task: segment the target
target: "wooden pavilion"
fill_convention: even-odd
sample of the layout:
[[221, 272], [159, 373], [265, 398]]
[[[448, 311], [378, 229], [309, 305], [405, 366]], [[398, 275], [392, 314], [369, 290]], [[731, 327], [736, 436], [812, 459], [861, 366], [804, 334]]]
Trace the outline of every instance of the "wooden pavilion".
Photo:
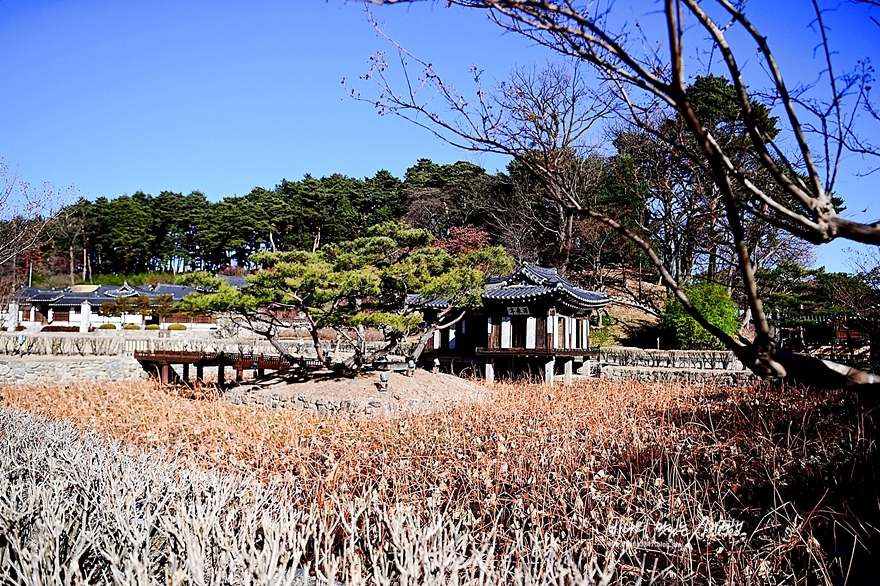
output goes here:
[[[581, 365], [597, 352], [590, 348], [590, 317], [604, 309], [611, 302], [606, 294], [582, 289], [559, 274], [558, 270], [526, 263], [510, 276], [491, 280], [483, 297], [483, 307], [467, 312], [463, 319], [448, 328], [436, 332], [426, 347], [423, 358], [429, 361], [439, 360], [445, 369], [455, 373], [468, 369], [492, 382], [498, 376], [514, 378], [523, 375], [539, 375], [547, 382], [552, 382], [560, 372], [569, 384], [577, 362]], [[436, 300], [422, 304], [423, 312], [435, 315], [445, 307], [445, 302]]]

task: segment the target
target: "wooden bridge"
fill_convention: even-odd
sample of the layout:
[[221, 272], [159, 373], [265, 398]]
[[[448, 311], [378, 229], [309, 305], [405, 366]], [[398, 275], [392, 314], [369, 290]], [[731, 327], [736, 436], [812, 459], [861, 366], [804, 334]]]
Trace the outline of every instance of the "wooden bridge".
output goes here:
[[[294, 363], [281, 356], [274, 355], [215, 352], [211, 353], [188, 351], [135, 351], [134, 356], [150, 374], [157, 376], [162, 383], [181, 382], [189, 384], [191, 365], [196, 367], [196, 383], [204, 382], [204, 367], [218, 367], [217, 383], [221, 386], [225, 384], [225, 367], [234, 367], [236, 383], [242, 381], [245, 368], [255, 370], [258, 376], [263, 376], [266, 370], [281, 370], [296, 368], [304, 371], [315, 370], [324, 366], [319, 360], [312, 358], [304, 358]], [[171, 366], [177, 364], [182, 365], [182, 376], [178, 376]]]

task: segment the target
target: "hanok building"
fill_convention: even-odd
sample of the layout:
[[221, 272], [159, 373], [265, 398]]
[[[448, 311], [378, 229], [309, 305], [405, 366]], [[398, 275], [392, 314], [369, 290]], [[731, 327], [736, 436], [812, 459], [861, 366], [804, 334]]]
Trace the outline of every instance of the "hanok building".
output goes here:
[[184, 296], [194, 291], [192, 287], [159, 283], [153, 287], [130, 286], [126, 283], [121, 286], [89, 285], [78, 285], [61, 289], [26, 287], [16, 293], [7, 310], [7, 329], [14, 330], [20, 325], [30, 329], [38, 329], [46, 325], [72, 327], [77, 327], [85, 333], [92, 327], [105, 323], [146, 325], [150, 323], [177, 323], [182, 321], [188, 325], [199, 323], [212, 324], [214, 320], [201, 316], [184, 316], [178, 315], [145, 317], [132, 308], [130, 313], [114, 317], [100, 315], [100, 307], [123, 298], [137, 299], [144, 296], [155, 305], [159, 296], [168, 296], [172, 302], [180, 301]]
[[[547, 268], [527, 263], [509, 276], [490, 280], [482, 299], [483, 307], [468, 312], [462, 320], [446, 329], [437, 331], [426, 347], [423, 357], [428, 360], [438, 359], [452, 371], [458, 372], [467, 368], [480, 369], [487, 380], [492, 381], [497, 376], [517, 377], [523, 375], [539, 375], [547, 382], [552, 382], [556, 374], [563, 374], [567, 383], [571, 381], [572, 372], [597, 352], [590, 348], [590, 318], [604, 309], [610, 302], [607, 294], [585, 290], [561, 276], [556, 268]], [[422, 304], [423, 312], [436, 314], [446, 306], [442, 300]]]

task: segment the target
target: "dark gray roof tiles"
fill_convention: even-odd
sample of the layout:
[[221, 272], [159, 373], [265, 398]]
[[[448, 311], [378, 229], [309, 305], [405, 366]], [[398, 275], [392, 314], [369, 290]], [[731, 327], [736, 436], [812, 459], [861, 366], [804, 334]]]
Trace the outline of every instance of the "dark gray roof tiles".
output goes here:
[[488, 285], [484, 298], [489, 299], [504, 300], [521, 299], [528, 299], [546, 295], [555, 291], [555, 287], [550, 287], [542, 285], [527, 285], [519, 284], [506, 286], [503, 284]]
[[448, 307], [448, 302], [443, 299], [426, 299], [418, 294], [407, 294], [407, 304], [411, 306], [422, 307], [436, 309], [442, 309]]
[[37, 290], [28, 298], [34, 302], [52, 302], [56, 301], [64, 296], [64, 291], [50, 290]]
[[[525, 263], [518, 270], [508, 277], [490, 279], [483, 297], [485, 300], [498, 301], [520, 301], [525, 302], [546, 296], [557, 295], [562, 302], [577, 308], [601, 309], [611, 301], [606, 294], [581, 289], [568, 280], [559, 275], [557, 269]], [[439, 309], [448, 306], [444, 300], [423, 300], [419, 295], [408, 295], [408, 304], [429, 308]]]
[[87, 301], [94, 306], [100, 305], [104, 303], [112, 303], [121, 298], [135, 299], [142, 296], [154, 299], [160, 295], [171, 295], [174, 301], [178, 301], [195, 290], [191, 287], [168, 284], [158, 284], [154, 287], [142, 286], [133, 286], [126, 284], [122, 286], [99, 286], [93, 291], [72, 291], [68, 289], [46, 289], [31, 287], [23, 289], [16, 294], [20, 302], [39, 303], [46, 303], [53, 306], [64, 307], [78, 306]]

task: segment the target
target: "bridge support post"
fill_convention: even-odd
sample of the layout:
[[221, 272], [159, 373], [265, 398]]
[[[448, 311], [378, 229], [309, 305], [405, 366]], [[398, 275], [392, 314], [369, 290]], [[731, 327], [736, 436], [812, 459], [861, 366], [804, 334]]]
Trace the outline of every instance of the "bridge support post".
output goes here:
[[555, 358], [551, 358], [544, 366], [544, 385], [554, 385], [555, 363]]
[[258, 367], [257, 372], [258, 377], [262, 378], [263, 377], [265, 373], [265, 369], [261, 368], [259, 368]]
[[160, 377], [162, 385], [167, 385], [169, 381], [169, 370], [170, 368], [168, 363], [162, 363], [160, 370], [161, 373]]
[[573, 377], [573, 358], [567, 358], [564, 363], [564, 382], [565, 386], [571, 386]]
[[190, 378], [189, 369], [190, 365], [187, 363], [183, 363], [182, 367], [183, 375], [183, 379], [184, 383], [189, 383], [189, 376]]
[[218, 365], [218, 374], [217, 376], [218, 386], [223, 386], [225, 383], [225, 367], [222, 365]]
[[243, 368], [241, 365], [237, 365], [236, 368], [236, 373], [235, 378], [236, 382], [242, 382], [243, 380]]
[[204, 366], [198, 365], [196, 367], [196, 383], [200, 384], [204, 382], [204, 378], [203, 367]]
[[494, 364], [490, 361], [485, 364], [485, 381], [487, 385], [494, 385]]

